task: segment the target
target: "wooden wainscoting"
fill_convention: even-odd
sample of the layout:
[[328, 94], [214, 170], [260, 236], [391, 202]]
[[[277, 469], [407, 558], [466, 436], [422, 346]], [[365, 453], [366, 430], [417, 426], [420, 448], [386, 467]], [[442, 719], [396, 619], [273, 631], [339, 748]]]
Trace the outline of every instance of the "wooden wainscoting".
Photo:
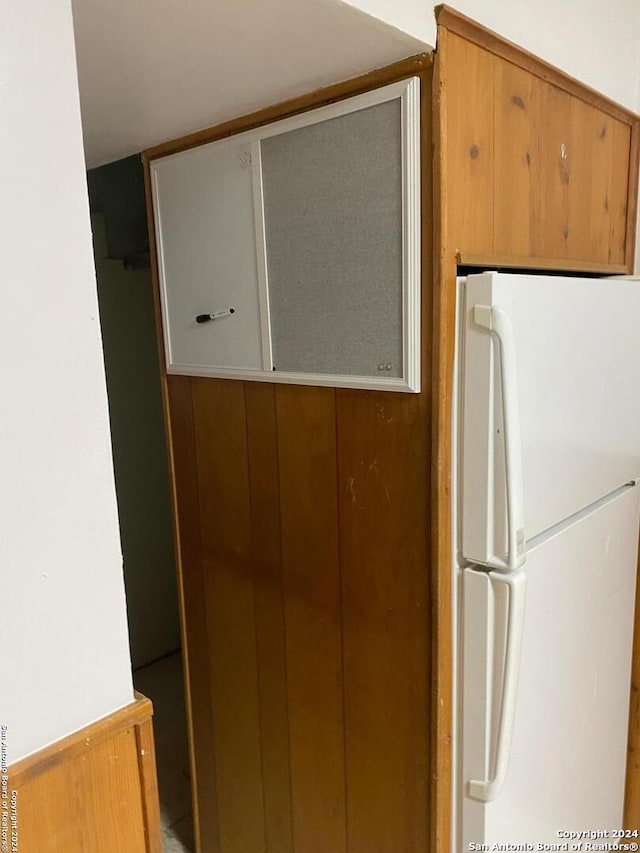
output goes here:
[[17, 826], [17, 850], [21, 853], [157, 853], [162, 851], [152, 719], [152, 703], [138, 693], [136, 700], [130, 705], [9, 767], [8, 793], [15, 791]]

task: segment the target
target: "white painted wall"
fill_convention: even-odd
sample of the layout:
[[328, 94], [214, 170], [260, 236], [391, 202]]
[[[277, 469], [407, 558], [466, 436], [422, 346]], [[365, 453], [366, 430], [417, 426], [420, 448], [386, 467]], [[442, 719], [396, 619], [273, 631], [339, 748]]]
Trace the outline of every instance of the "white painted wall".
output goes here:
[[[433, 9], [435, 5], [425, 0], [333, 0], [354, 7], [379, 20], [419, 39], [434, 48], [436, 41], [436, 27]], [[450, 5], [458, 7], [455, 2]]]
[[[455, 0], [450, 4], [458, 10], [629, 108], [640, 111], [640, 3], [636, 0], [567, 0], [561, 3], [556, 0], [481, 0]], [[343, 0], [351, 5], [431, 44], [435, 44], [436, 32], [433, 3], [428, 0]]]
[[424, 50], [424, 43], [371, 17], [338, 0], [189, 0], [188, 6], [175, 0], [73, 0], [86, 157], [91, 167], [114, 161], [150, 146], [354, 76]]
[[14, 0], [3, 4], [0, 26], [0, 228], [2, 240], [0, 267], [0, 657], [0, 723], [7, 726], [10, 763], [132, 701], [132, 691], [119, 540], [85, 176], [70, 3], [66, 0]]

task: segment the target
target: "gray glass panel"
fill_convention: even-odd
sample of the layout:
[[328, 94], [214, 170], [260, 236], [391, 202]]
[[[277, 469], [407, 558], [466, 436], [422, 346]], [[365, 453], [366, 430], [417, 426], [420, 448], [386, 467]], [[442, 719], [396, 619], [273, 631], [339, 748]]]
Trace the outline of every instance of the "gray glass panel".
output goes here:
[[393, 377], [402, 376], [402, 174], [401, 103], [395, 100], [261, 141], [267, 259], [274, 368], [278, 371]]

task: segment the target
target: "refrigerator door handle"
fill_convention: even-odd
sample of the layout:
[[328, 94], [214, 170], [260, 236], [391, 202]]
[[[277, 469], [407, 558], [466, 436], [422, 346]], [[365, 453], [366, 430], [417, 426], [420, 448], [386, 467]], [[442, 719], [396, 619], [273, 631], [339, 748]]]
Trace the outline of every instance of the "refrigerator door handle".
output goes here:
[[508, 772], [516, 706], [525, 608], [526, 586], [526, 575], [520, 571], [508, 573], [495, 571], [489, 573], [489, 577], [493, 580], [507, 585], [509, 596], [503, 684], [499, 723], [496, 744], [494, 773], [492, 778], [483, 781], [469, 780], [469, 793], [471, 797], [486, 802], [494, 800], [499, 796], [505, 784]]
[[510, 572], [516, 570], [524, 564], [526, 557], [524, 530], [524, 507], [522, 465], [522, 453], [515, 342], [513, 330], [508, 314], [501, 309], [494, 306], [476, 305], [474, 309], [474, 322], [494, 335], [498, 344], [502, 397], [506, 486], [507, 524], [507, 557], [505, 561], [496, 555], [487, 564], [489, 568]]

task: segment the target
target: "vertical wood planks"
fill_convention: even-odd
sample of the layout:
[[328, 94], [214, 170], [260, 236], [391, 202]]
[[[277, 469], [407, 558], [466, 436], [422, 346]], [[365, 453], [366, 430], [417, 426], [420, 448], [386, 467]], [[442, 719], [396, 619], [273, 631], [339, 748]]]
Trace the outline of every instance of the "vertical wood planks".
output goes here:
[[67, 853], [71, 851], [91, 851], [95, 853], [109, 853], [113, 851], [127, 851], [131, 853], [152, 853], [147, 843], [135, 731], [130, 728], [118, 732], [87, 750], [84, 754], [72, 755], [60, 762], [52, 761], [49, 770], [44, 762], [33, 779], [28, 776], [16, 786], [18, 794], [18, 848], [21, 853]]
[[248, 560], [251, 548], [250, 499], [244, 395], [242, 382], [193, 378], [192, 382], [198, 477], [202, 558], [212, 561], [221, 558], [242, 561]]
[[429, 454], [425, 397], [341, 391], [337, 392], [340, 522], [344, 663], [348, 838], [350, 851], [426, 851], [428, 843], [428, 752], [430, 692], [428, 686], [430, 634], [427, 589], [428, 559], [425, 520], [428, 516]]
[[252, 554], [255, 586], [255, 610], [262, 753], [266, 853], [293, 853], [289, 759], [289, 722], [288, 718], [284, 596], [282, 570], [277, 427], [274, 386], [247, 382], [245, 388], [250, 486], [251, 490]]
[[493, 218], [494, 190], [494, 141], [493, 110], [495, 83], [495, 60], [492, 55], [457, 36], [449, 35], [448, 46], [447, 76], [443, 80], [447, 91], [456, 94], [448, 100], [446, 138], [455, 178], [449, 190], [448, 203], [451, 221], [456, 223], [456, 232], [463, 242], [455, 248], [464, 248], [469, 252], [491, 252], [493, 248], [494, 223]]
[[569, 204], [571, 173], [570, 144], [570, 112], [571, 96], [556, 87], [544, 84], [541, 90], [540, 113], [537, 119], [543, 130], [541, 149], [540, 190], [540, 237], [539, 250], [542, 257], [563, 259], [568, 256], [569, 220]]
[[253, 565], [251, 557], [251, 522], [246, 421], [243, 383], [230, 381], [194, 379], [192, 385], [198, 476], [202, 554], [208, 635], [208, 649], [219, 811], [220, 853], [265, 853], [261, 742], [260, 732]]
[[537, 76], [528, 69], [447, 30], [446, 43], [446, 72], [440, 82], [448, 102], [441, 131], [447, 148], [449, 181], [446, 189], [451, 247], [465, 256], [500, 257], [504, 266], [511, 257], [514, 265], [535, 267], [538, 258], [550, 269], [554, 260], [559, 270], [565, 262], [578, 262], [602, 269], [610, 265], [631, 265], [628, 210], [629, 181], [635, 168], [630, 161], [631, 125], [583, 98]]
[[609, 217], [609, 203], [608, 199], [611, 170], [611, 137], [609, 120], [592, 107], [572, 96], [570, 110], [570, 135], [568, 143], [571, 177], [567, 249], [569, 257], [579, 257], [582, 251], [588, 248], [594, 258], [606, 263], [608, 259]]
[[[94, 853], [110, 853], [115, 850], [130, 853], [161, 853], [161, 832], [152, 724], [153, 709], [150, 701], [137, 692], [135, 701], [10, 765], [8, 769], [8, 790], [17, 794], [17, 839], [7, 839], [6, 850], [16, 842], [19, 853], [69, 853], [73, 851], [90, 851]], [[6, 803], [8, 829], [15, 829], [9, 824], [8, 799]]]
[[345, 853], [348, 845], [346, 835], [342, 647], [337, 485], [335, 391], [331, 389], [284, 386], [276, 387], [281, 499], [282, 546], [287, 660], [293, 836], [295, 853]]
[[196, 792], [199, 829], [209, 848], [205, 853], [219, 853], [218, 815], [211, 688], [210, 683], [210, 664], [207, 652], [208, 632], [205, 604], [203, 565], [200, 559], [200, 539], [198, 477], [190, 377], [170, 376], [166, 379], [176, 520], [178, 529], [181, 608], [187, 701], [189, 710], [190, 740], [194, 777], [192, 784]]
[[540, 236], [540, 196], [542, 129], [538, 121], [543, 84], [536, 78], [516, 66], [496, 60], [495, 113], [495, 142], [494, 241], [494, 250], [497, 255], [511, 254], [522, 257], [539, 252]]
[[[609, 205], [609, 244], [610, 254], [609, 259], [611, 263], [622, 263], [627, 261], [633, 270], [633, 248], [629, 239], [629, 233], [635, 226], [628, 228], [628, 221], [635, 223], [632, 212], [628, 208], [628, 196], [634, 194], [628, 192], [630, 182], [637, 179], [637, 165], [630, 164], [628, 172], [622, 167], [625, 163], [629, 164], [632, 153], [632, 130], [621, 122], [615, 121], [612, 125], [612, 148]], [[636, 150], [635, 157], [639, 156]]]

